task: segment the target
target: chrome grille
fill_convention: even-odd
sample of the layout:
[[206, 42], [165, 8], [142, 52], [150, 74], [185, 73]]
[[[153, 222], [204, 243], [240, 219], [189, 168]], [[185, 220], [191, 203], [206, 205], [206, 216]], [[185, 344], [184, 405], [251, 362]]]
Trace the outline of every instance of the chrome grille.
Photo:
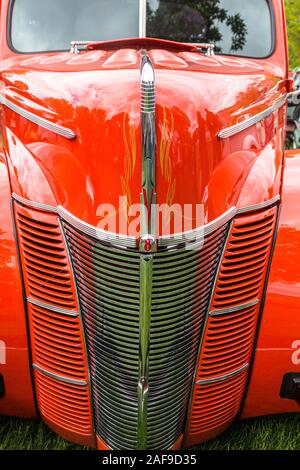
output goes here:
[[133, 449], [136, 445], [137, 414], [136, 385], [138, 380], [139, 360], [138, 352], [139, 348], [139, 255], [120, 250], [107, 247], [66, 225], [66, 232], [70, 245], [70, 250], [74, 265], [79, 293], [89, 355], [95, 411], [95, 422], [97, 434], [113, 448], [119, 448], [119, 439], [124, 447]]
[[[82, 232], [65, 222], [64, 227], [74, 266], [85, 329], [90, 362], [97, 434], [113, 449], [136, 449], [138, 440], [138, 409], [137, 388], [139, 377], [139, 325], [140, 303], [140, 253], [112, 247]], [[181, 249], [154, 253], [149, 368], [149, 394], [147, 418], [147, 449], [169, 449], [183, 432], [185, 418], [201, 333], [210, 298], [217, 267], [228, 230], [226, 225], [209, 235], [192, 250]]]

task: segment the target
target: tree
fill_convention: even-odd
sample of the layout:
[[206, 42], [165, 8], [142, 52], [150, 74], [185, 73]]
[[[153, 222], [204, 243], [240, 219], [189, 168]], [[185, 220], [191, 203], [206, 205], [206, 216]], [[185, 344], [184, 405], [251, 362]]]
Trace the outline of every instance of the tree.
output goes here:
[[300, 0], [285, 0], [286, 8], [286, 13], [288, 32], [289, 46], [290, 68], [300, 67]]
[[[158, 37], [177, 41], [194, 43], [205, 42], [211, 42], [216, 44], [222, 40], [222, 36], [217, 24], [224, 23], [231, 29], [232, 34], [231, 43], [231, 52], [243, 49], [246, 42], [247, 30], [245, 22], [239, 14], [230, 15], [227, 10], [220, 6], [220, 0], [186, 0], [183, 5], [183, 0], [172, 0], [172, 2], [161, 2], [158, 7], [154, 11], [148, 6], [148, 20], [147, 27], [148, 35], [152, 37]], [[216, 50], [218, 53], [218, 46]]]

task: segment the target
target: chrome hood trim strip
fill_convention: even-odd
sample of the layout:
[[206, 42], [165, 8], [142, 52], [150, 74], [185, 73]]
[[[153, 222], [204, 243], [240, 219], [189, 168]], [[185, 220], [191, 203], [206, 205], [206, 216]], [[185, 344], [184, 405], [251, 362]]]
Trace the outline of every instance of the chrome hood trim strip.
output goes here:
[[284, 105], [287, 101], [287, 95], [283, 96], [285, 97], [278, 99], [280, 100], [275, 101], [271, 107], [241, 122], [229, 127], [224, 129], [217, 134], [218, 139], [225, 139], [235, 135], [245, 130], [259, 122], [263, 120], [269, 116]]
[[0, 103], [17, 114], [30, 121], [48, 130], [64, 137], [70, 140], [72, 140], [77, 137], [75, 133], [70, 129], [54, 123], [44, 118], [40, 117], [33, 113], [24, 109], [21, 106], [17, 105], [0, 94]]

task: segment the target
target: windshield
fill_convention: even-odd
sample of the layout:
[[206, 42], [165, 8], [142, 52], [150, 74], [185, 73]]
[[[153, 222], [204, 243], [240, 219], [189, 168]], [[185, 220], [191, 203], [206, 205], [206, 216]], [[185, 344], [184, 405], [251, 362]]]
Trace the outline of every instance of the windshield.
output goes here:
[[21, 52], [31, 52], [65, 50], [69, 49], [71, 41], [101, 41], [134, 37], [150, 37], [190, 43], [211, 42], [215, 44], [217, 53], [254, 57], [266, 57], [272, 52], [272, 17], [268, 0], [254, 0], [248, 1], [232, 0], [86, 0], [14, 0], [12, 4], [11, 41], [13, 48]]

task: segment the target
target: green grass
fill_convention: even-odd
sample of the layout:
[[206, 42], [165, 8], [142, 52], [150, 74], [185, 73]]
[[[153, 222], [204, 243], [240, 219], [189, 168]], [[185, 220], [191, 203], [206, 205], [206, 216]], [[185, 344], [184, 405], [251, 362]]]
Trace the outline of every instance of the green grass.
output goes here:
[[[214, 440], [197, 447], [198, 450], [300, 450], [300, 414], [296, 415], [291, 415], [268, 417], [239, 422], [233, 425], [228, 431], [218, 438]], [[81, 449], [81, 447], [73, 445], [57, 436], [46, 427], [43, 423], [10, 418], [0, 417], [0, 450], [76, 450]]]

